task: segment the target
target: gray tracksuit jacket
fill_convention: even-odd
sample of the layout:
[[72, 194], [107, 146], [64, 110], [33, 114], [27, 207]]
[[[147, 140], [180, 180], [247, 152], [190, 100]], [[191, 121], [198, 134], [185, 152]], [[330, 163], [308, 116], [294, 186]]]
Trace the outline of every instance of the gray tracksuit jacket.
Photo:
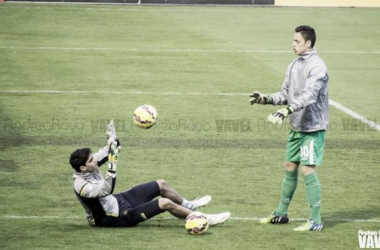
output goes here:
[[[73, 176], [73, 182], [76, 195], [85, 210], [87, 221], [92, 225], [102, 225], [106, 216], [118, 217], [119, 213], [119, 207], [116, 198], [112, 195], [116, 181], [116, 174], [107, 173], [105, 178], [99, 169], [95, 171], [91, 173], [79, 173], [75, 172]], [[108, 146], [107, 146], [92, 155], [98, 162], [99, 167], [108, 161]]]
[[328, 86], [329, 77], [326, 65], [323, 61], [317, 54], [316, 49], [313, 48], [301, 55], [288, 66], [284, 82], [279, 92], [270, 95], [273, 99], [273, 105], [289, 105], [296, 111], [290, 115], [290, 122], [293, 130], [300, 132], [311, 132], [323, 130], [327, 130], [329, 122], [329, 109]]

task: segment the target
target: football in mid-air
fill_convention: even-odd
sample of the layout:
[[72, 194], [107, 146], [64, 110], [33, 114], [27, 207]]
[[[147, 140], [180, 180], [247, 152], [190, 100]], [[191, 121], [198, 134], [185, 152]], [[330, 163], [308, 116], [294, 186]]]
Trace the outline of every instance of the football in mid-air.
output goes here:
[[150, 128], [157, 123], [158, 114], [156, 109], [152, 106], [147, 104], [145, 105], [140, 106], [134, 111], [133, 118], [134, 122], [137, 126], [141, 128], [148, 129]]
[[199, 212], [193, 212], [186, 217], [185, 222], [185, 227], [188, 233], [194, 235], [198, 235], [203, 234], [208, 230], [209, 226], [206, 216], [203, 213]]

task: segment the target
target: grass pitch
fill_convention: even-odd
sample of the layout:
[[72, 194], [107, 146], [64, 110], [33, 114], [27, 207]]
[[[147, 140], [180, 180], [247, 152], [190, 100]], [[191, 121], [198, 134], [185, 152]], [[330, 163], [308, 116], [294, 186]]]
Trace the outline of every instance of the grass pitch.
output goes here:
[[[261, 226], [257, 219], [266, 216], [278, 205], [283, 174], [282, 168], [289, 125], [274, 127], [265, 122], [265, 117], [278, 108], [271, 106], [249, 106], [248, 94], [254, 90], [269, 93], [277, 91], [281, 87], [286, 67], [294, 57], [291, 48], [294, 27], [306, 23], [317, 29], [317, 50], [326, 63], [330, 73], [330, 98], [374, 122], [379, 122], [378, 104], [380, 71], [380, 55], [378, 50], [380, 10], [367, 8], [274, 8], [219, 6], [142, 6], [10, 4], [0, 4], [0, 129], [0, 249], [9, 249], [202, 249], [358, 249], [358, 230], [379, 230], [379, 174], [380, 132], [334, 108], [330, 108], [331, 129], [327, 132], [324, 164], [318, 171], [322, 187], [322, 215], [325, 231], [314, 233], [296, 233], [291, 230], [308, 218], [308, 206], [302, 177], [289, 211], [290, 223], [282, 226]], [[214, 198], [209, 206], [200, 211], [209, 213], [230, 210], [233, 218], [222, 226], [210, 228], [206, 236], [194, 237], [186, 234], [183, 220], [173, 219], [166, 213], [135, 228], [111, 229], [87, 227], [83, 211], [74, 194], [71, 180], [72, 170], [68, 162], [69, 154], [77, 148], [90, 146], [94, 150], [104, 146], [105, 123], [114, 118], [122, 145], [116, 191], [120, 192], [140, 183], [163, 178], [188, 200], [208, 193]], [[145, 102], [155, 106], [160, 114], [158, 124], [150, 130], [139, 130], [131, 123], [132, 111]]]

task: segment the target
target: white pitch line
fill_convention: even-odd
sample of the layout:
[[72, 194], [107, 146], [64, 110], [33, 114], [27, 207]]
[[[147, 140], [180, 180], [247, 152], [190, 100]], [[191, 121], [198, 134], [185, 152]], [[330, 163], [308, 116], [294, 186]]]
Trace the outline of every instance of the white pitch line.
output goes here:
[[77, 216], [27, 216], [9, 215], [2, 215], [4, 216], [0, 216], [0, 218], [7, 219], [81, 219], [81, 217]]
[[[18, 47], [10, 46], [0, 46], [0, 49], [9, 50], [41, 50], [64, 51], [98, 51], [121, 52], [156, 52], [163, 53], [161, 52], [170, 53], [248, 53], [280, 54], [290, 54], [294, 52], [288, 50], [284, 51], [278, 50], [260, 50], [228, 49], [154, 49], [122, 48], [101, 48], [77, 47], [60, 47], [50, 46], [34, 47], [22, 46]], [[380, 51], [323, 51], [320, 53], [333, 54], [379, 54], [380, 56]]]
[[[112, 8], [92, 7], [88, 7], [86, 6], [97, 5], [96, 3], [76, 2], [34, 2], [34, 4], [49, 4], [49, 6], [24, 6], [19, 4], [27, 4], [27, 2], [19, 1], [13, 1], [9, 3], [14, 5], [7, 5], [7, 9], [22, 9], [45, 10], [56, 10], [63, 11], [67, 10], [102, 11], [108, 11], [147, 12], [192, 12], [190, 13], [199, 12], [206, 12], [223, 13], [227, 12], [245, 14], [243, 13], [252, 14], [256, 14], [255, 10], [264, 10], [266, 11], [257, 13], [284, 13], [313, 14], [317, 13], [318, 9], [322, 9], [326, 13], [327, 9], [338, 9], [341, 7], [331, 7], [329, 8], [319, 7], [301, 8], [297, 6], [293, 6], [294, 10], [289, 10], [285, 7], [277, 11], [276, 6], [268, 6], [263, 7], [258, 5], [254, 5], [214, 4], [196, 4], [189, 6], [179, 6], [175, 4], [164, 4], [155, 8], [151, 7], [155, 4], [146, 4], [142, 3], [143, 7], [135, 7], [138, 3], [102, 3], [102, 5], [108, 5], [113, 7]], [[332, 10], [327, 13], [342, 14], [355, 14], [355, 11], [337, 10], [338, 11]], [[374, 11], [366, 11], [366, 13], [378, 14]], [[120, 6], [123, 5], [123, 7], [115, 8], [113, 6]], [[349, 6], [345, 8], [349, 10]], [[68, 6], [72, 4], [72, 7]], [[254, 12], [251, 11], [253, 8]], [[218, 7], [220, 8], [213, 8]]]
[[357, 113], [349, 109], [341, 104], [330, 99], [329, 100], [329, 104], [337, 109], [338, 109], [349, 115], [354, 118], [357, 119], [380, 132], [380, 125], [372, 121], [371, 121]]
[[110, 91], [73, 91], [47, 90], [0, 90], [0, 93], [25, 93], [48, 94], [81, 94], [85, 95], [92, 94], [99, 94], [122, 95], [159, 95], [168, 96], [173, 95], [196, 96], [249, 96], [249, 94], [245, 93], [209, 93], [191, 92], [187, 93], [179, 92], [152, 92], [130, 91], [114, 91], [116, 92]]
[[[364, 222], [379, 223], [380, 221], [380, 220], [374, 219], [332, 219], [326, 218], [328, 219], [323, 219], [323, 221], [342, 222]], [[259, 218], [241, 217], [232, 217], [228, 219], [234, 220], [249, 221], [259, 221], [263, 218]], [[303, 218], [292, 218], [291, 221], [305, 221], [309, 219]]]
[[34, 47], [28, 47], [22, 46], [18, 47], [10, 46], [0, 46], [0, 49], [15, 50], [46, 50], [69, 51], [101, 51], [132, 52], [160, 52], [183, 53], [294, 53], [291, 51], [278, 51], [256, 50], [238, 50], [230, 49], [232, 50], [224, 49], [166, 49], [149, 49], [143, 48], [145, 49], [129, 48], [103, 48], [73, 47], [56, 47], [52, 46]]
[[[193, 96], [232, 96], [230, 97], [239, 96], [249, 96], [249, 93], [208, 93], [192, 92], [188, 93], [178, 92], [161, 92], [163, 93], [156, 92], [152, 92], [130, 91], [131, 92], [119, 91], [112, 92], [110, 91], [81, 91], [47, 90], [0, 90], [0, 93], [26, 93], [49, 94], [81, 94], [85, 95], [92, 94], [99, 94], [122, 95], [157, 95], [168, 96], [172, 95]], [[380, 132], [380, 125], [351, 110], [339, 103], [329, 98], [330, 105], [337, 109], [342, 111], [352, 117], [359, 120], [367, 125], [372, 128]]]
[[[28, 216], [8, 215], [2, 215], [0, 218], [5, 219], [68, 219], [72, 220], [81, 219], [86, 219], [84, 217], [76, 216]], [[322, 220], [324, 221], [341, 222], [355, 222], [374, 223], [380, 223], [380, 220], [376, 219], [340, 219], [327, 218]], [[263, 218], [253, 217], [231, 217], [228, 219], [232, 220], [243, 221], [258, 221], [262, 219]], [[153, 218], [153, 220], [177, 220], [177, 218], [173, 217], [164, 217], [160, 218]], [[305, 221], [308, 219], [304, 218], [294, 218], [296, 219], [291, 219], [291, 221]]]

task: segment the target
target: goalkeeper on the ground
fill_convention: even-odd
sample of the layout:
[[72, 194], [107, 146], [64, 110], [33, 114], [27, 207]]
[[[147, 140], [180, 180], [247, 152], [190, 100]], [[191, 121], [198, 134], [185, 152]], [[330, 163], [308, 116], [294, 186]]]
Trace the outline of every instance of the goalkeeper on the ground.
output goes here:
[[[70, 159], [70, 164], [74, 170], [73, 181], [75, 194], [85, 210], [86, 216], [88, 221], [91, 225], [103, 227], [132, 227], [161, 213], [167, 211], [179, 218], [185, 218], [194, 210], [207, 204], [211, 201], [211, 196], [206, 196], [193, 200], [189, 201], [183, 198], [172, 188], [168, 185], [166, 181], [161, 179], [133, 187], [127, 191], [116, 194], [112, 194], [116, 183], [119, 152], [121, 148], [114, 129], [113, 120], [107, 127], [107, 136], [108, 142], [106, 146], [93, 154], [89, 148], [78, 149], [71, 154]], [[226, 212], [218, 214], [206, 214], [209, 225], [214, 225], [224, 223], [230, 216], [230, 212]], [[99, 167], [107, 162], [107, 172], [104, 177]], [[154, 199], [159, 196], [160, 198]]]

